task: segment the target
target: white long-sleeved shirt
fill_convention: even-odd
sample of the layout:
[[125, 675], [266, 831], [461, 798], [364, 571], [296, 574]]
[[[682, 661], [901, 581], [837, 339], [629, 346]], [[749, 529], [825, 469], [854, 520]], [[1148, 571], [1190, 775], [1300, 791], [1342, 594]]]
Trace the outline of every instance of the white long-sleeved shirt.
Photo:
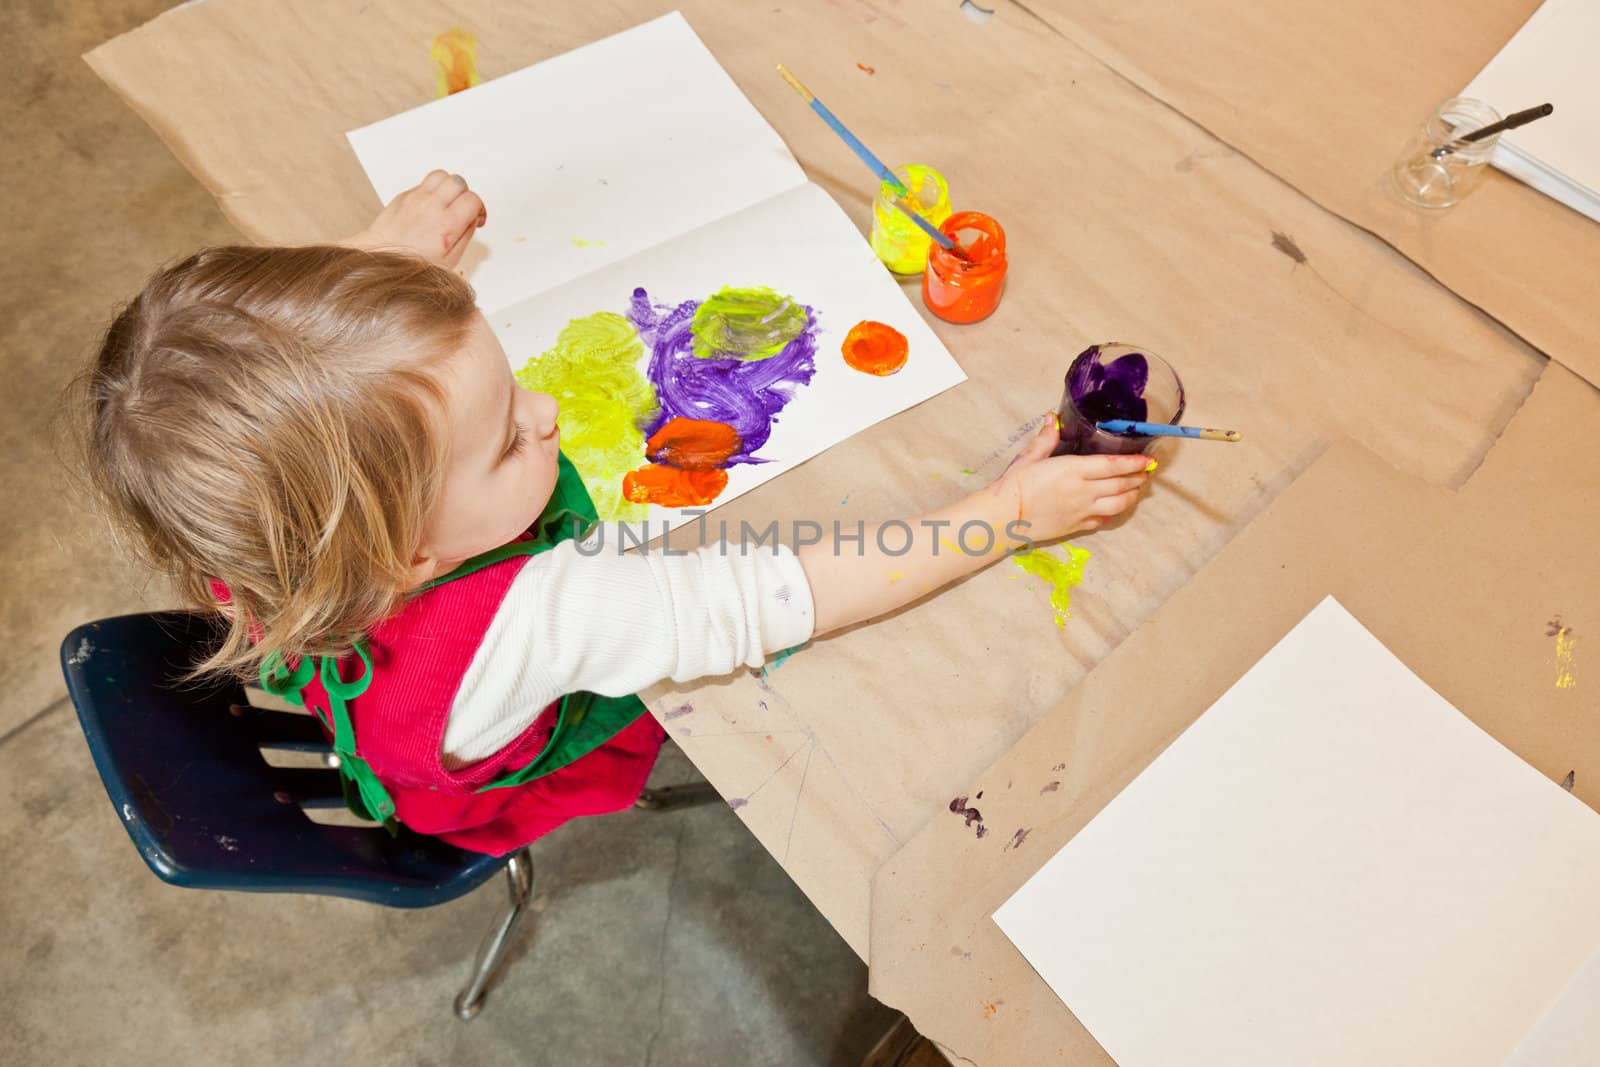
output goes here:
[[598, 552], [595, 532], [582, 544], [592, 555], [581, 554], [578, 542], [566, 541], [528, 560], [513, 581], [467, 671], [452, 705], [443, 741], [442, 763], [453, 770], [485, 758], [514, 741], [549, 704], [564, 694], [585, 690], [608, 696], [629, 695], [667, 678], [680, 682], [725, 674], [742, 665], [759, 667], [767, 654], [809, 641], [814, 629], [814, 608], [809, 583], [792, 549], [712, 544], [686, 554], [666, 555], [660, 547], [621, 555], [608, 531]]

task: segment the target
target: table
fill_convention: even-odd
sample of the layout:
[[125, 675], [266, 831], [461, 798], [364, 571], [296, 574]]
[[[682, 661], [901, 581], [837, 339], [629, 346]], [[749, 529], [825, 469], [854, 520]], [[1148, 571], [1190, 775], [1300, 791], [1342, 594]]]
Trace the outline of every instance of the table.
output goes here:
[[[1166, 355], [1184, 375], [1195, 420], [1245, 429], [1245, 445], [1170, 451], [1138, 518], [1079, 541], [1093, 554], [1066, 626], [1057, 629], [1042, 586], [1005, 562], [876, 623], [813, 643], [765, 671], [646, 693], [651, 710], [881, 981], [871, 920], [873, 873], [1073, 690], [1337, 440], [1355, 438], [1406, 475], [1443, 490], [1464, 484], [1546, 365], [1540, 353], [1374, 236], [1329, 211], [1012, 4], [980, 26], [934, 0], [735, 5], [689, 0], [677, 6], [806, 167], [866, 231], [874, 187], [856, 162], [771, 71], [783, 60], [888, 161], [932, 161], [949, 177], [957, 207], [985, 210], [1007, 225], [1012, 262], [1010, 291], [994, 318], [963, 328], [929, 319], [969, 375], [967, 384], [883, 423], [712, 514], [713, 522], [880, 519], [933, 509], [993, 477], [1059, 394], [1066, 363], [1090, 342], [1130, 338]], [[476, 32], [487, 79], [660, 14], [672, 5], [629, 0], [561, 8], [499, 0], [414, 3], [399, 11], [349, 0], [212, 0], [175, 10], [95, 51], [89, 62], [167, 140], [250, 238], [288, 242], [333, 239], [355, 230], [378, 208], [342, 133], [432, 97], [427, 41], [455, 24]]]

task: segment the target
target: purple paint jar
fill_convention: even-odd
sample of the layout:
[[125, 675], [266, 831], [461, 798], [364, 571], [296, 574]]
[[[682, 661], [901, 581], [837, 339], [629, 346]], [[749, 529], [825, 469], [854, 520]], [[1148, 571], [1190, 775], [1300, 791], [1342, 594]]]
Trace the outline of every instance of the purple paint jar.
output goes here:
[[1186, 406], [1182, 383], [1169, 363], [1145, 348], [1114, 342], [1090, 346], [1073, 361], [1066, 375], [1066, 385], [1058, 415], [1062, 437], [1053, 455], [1132, 454], [1143, 452], [1155, 441], [1153, 437], [1113, 434], [1099, 429], [1095, 423], [1119, 419], [1178, 424]]

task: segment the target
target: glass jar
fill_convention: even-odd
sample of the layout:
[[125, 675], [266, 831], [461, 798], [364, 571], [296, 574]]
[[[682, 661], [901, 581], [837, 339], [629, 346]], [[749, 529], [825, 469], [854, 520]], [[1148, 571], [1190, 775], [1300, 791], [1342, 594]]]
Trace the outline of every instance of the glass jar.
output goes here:
[[939, 228], [957, 244], [960, 255], [936, 245], [931, 246], [924, 275], [923, 294], [926, 306], [938, 317], [954, 323], [972, 323], [985, 318], [996, 309], [1003, 293], [1007, 270], [1005, 231], [996, 220], [979, 212], [962, 212], [950, 216]]
[[1116, 434], [1100, 429], [1096, 423], [1124, 419], [1138, 422], [1179, 424], [1187, 402], [1182, 383], [1172, 366], [1147, 348], [1116, 342], [1093, 345], [1078, 356], [1069, 367], [1059, 412], [1060, 441], [1053, 455], [1134, 454], [1146, 451], [1157, 439], [1149, 436]]
[[1501, 116], [1486, 103], [1471, 98], [1453, 98], [1442, 103], [1414, 135], [1393, 170], [1393, 177], [1403, 198], [1414, 205], [1429, 208], [1447, 208], [1459, 202], [1479, 181], [1500, 137], [1498, 132], [1475, 142], [1459, 142], [1456, 138], [1501, 120]]
[[[870, 241], [872, 249], [891, 272], [903, 275], [915, 275], [924, 269], [932, 239], [895, 206], [896, 193], [888, 183], [882, 183], [874, 208]], [[897, 169], [896, 175], [907, 189], [905, 200], [935, 227], [950, 217], [951, 207], [948, 186], [943, 176], [931, 167], [919, 164], [911, 164]]]

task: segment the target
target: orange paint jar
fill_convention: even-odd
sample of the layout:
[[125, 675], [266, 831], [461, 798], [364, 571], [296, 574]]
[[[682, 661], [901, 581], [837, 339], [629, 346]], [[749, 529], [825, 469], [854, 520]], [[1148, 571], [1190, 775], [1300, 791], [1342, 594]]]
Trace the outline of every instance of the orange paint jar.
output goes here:
[[923, 292], [925, 304], [937, 316], [953, 323], [972, 323], [987, 317], [996, 309], [1002, 296], [1007, 270], [1004, 230], [996, 220], [979, 212], [959, 212], [945, 220], [939, 229], [954, 240], [966, 259], [937, 245], [932, 247], [924, 274]]

